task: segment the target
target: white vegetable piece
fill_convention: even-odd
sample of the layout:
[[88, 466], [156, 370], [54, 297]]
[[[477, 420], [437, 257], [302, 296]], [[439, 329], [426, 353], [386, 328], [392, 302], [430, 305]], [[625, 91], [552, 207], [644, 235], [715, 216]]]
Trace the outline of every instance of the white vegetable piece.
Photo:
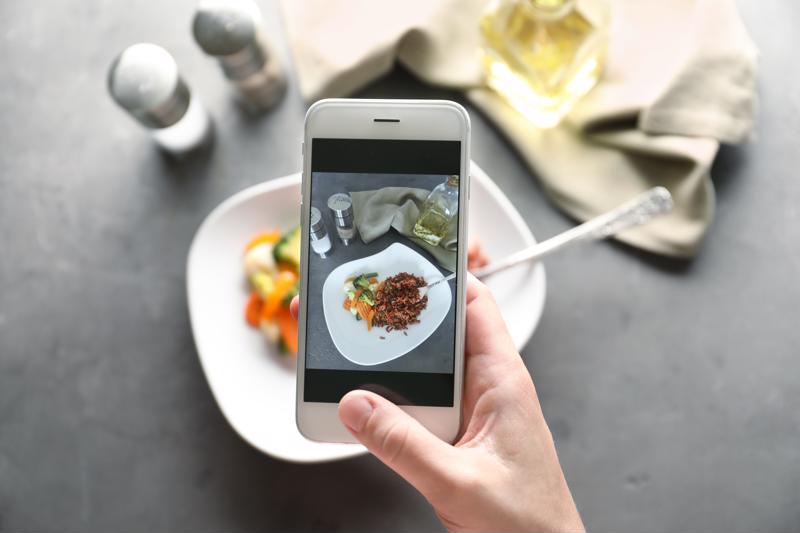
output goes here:
[[278, 325], [273, 322], [265, 320], [260, 321], [260, 328], [266, 338], [270, 342], [274, 343], [278, 341], [280, 336], [280, 331]]
[[268, 243], [263, 243], [253, 247], [245, 254], [244, 263], [245, 271], [248, 277], [258, 272], [264, 272], [270, 274], [276, 272], [276, 266], [273, 254], [273, 246]]

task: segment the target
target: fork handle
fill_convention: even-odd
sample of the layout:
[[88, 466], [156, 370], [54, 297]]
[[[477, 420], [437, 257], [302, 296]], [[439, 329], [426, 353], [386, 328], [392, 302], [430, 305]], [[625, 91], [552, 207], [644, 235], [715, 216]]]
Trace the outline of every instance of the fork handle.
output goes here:
[[434, 282], [428, 284], [426, 287], [428, 289], [443, 282], [445, 282], [455, 278], [456, 277], [456, 273], [454, 272], [449, 275]]
[[674, 202], [668, 190], [663, 187], [654, 187], [614, 209], [542, 242], [510, 255], [499, 261], [473, 272], [476, 277], [484, 278], [527, 261], [537, 260], [547, 255], [574, 243], [602, 239], [616, 234], [624, 230], [644, 224], [656, 217], [671, 211]]

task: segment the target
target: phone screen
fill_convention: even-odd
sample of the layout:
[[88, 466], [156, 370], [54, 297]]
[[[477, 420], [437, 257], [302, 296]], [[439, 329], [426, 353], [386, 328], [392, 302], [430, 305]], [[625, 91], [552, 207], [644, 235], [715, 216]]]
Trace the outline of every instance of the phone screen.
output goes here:
[[444, 279], [457, 271], [459, 212], [461, 200], [459, 193], [461, 149], [460, 141], [335, 139], [319, 138], [312, 139], [309, 241], [307, 274], [304, 402], [338, 402], [345, 393], [358, 388], [373, 391], [400, 405], [453, 406], [458, 278]]

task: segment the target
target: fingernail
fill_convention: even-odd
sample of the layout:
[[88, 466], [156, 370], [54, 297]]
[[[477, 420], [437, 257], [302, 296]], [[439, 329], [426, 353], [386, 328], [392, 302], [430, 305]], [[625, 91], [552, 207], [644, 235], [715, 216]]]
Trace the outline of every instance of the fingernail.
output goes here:
[[352, 431], [358, 433], [364, 428], [373, 411], [373, 406], [367, 399], [362, 396], [357, 396], [349, 398], [345, 398], [340, 405], [339, 412], [342, 422]]

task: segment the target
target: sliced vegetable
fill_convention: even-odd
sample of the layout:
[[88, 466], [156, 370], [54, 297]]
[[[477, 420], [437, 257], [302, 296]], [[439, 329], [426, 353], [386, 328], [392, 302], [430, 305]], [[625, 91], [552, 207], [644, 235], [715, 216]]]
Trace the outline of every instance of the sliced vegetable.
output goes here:
[[275, 279], [275, 285], [274, 289], [265, 300], [261, 315], [261, 320], [269, 320], [273, 318], [281, 306], [283, 299], [297, 281], [297, 275], [292, 272], [280, 272]]
[[353, 281], [353, 285], [357, 288], [369, 289], [370, 284], [369, 277], [373, 277], [375, 276], [365, 275], [362, 274]]
[[257, 272], [250, 277], [250, 281], [254, 289], [263, 300], [266, 300], [275, 289], [275, 282], [272, 275], [262, 272]]
[[358, 300], [367, 304], [371, 306], [375, 306], [374, 297], [370, 290], [366, 289], [361, 294]]
[[259, 234], [249, 241], [245, 248], [245, 252], [246, 252], [259, 245], [265, 243], [270, 244], [274, 244], [280, 240], [281, 234], [279, 230], [271, 231]]
[[277, 340], [277, 344], [278, 350], [281, 355], [286, 355], [290, 353], [290, 352], [288, 347], [280, 336], [279, 336]]
[[287, 348], [289, 352], [296, 354], [298, 349], [298, 324], [287, 308], [282, 308], [275, 314], [275, 320], [278, 325], [280, 332], [281, 339]]
[[261, 311], [263, 304], [263, 300], [255, 290], [249, 296], [245, 309], [245, 317], [248, 324], [254, 327], [259, 327], [259, 322]]
[[361, 317], [362, 319], [367, 320], [369, 315], [369, 309], [365, 304], [364, 302], [358, 301], [357, 303], [356, 301], [356, 306], [358, 313]]
[[289, 307], [293, 298], [299, 294], [299, 279], [297, 279], [294, 284], [289, 290], [283, 298], [282, 305], [287, 308]]
[[275, 260], [279, 262], [284, 262], [293, 265], [295, 269], [299, 269], [300, 261], [301, 235], [300, 227], [296, 227], [282, 236], [279, 241], [275, 244], [273, 252]]
[[296, 272], [298, 271], [298, 267], [293, 264], [289, 262], [283, 261], [278, 261], [276, 262], [277, 270], [280, 271], [287, 271]]
[[278, 342], [280, 338], [280, 331], [278, 325], [274, 322], [265, 320], [260, 322], [260, 328], [263, 334], [268, 341], [272, 343]]
[[276, 272], [276, 266], [273, 254], [273, 248], [271, 244], [265, 243], [261, 243], [248, 250], [245, 255], [244, 260], [245, 273], [250, 276], [258, 272], [262, 272], [270, 274]]

